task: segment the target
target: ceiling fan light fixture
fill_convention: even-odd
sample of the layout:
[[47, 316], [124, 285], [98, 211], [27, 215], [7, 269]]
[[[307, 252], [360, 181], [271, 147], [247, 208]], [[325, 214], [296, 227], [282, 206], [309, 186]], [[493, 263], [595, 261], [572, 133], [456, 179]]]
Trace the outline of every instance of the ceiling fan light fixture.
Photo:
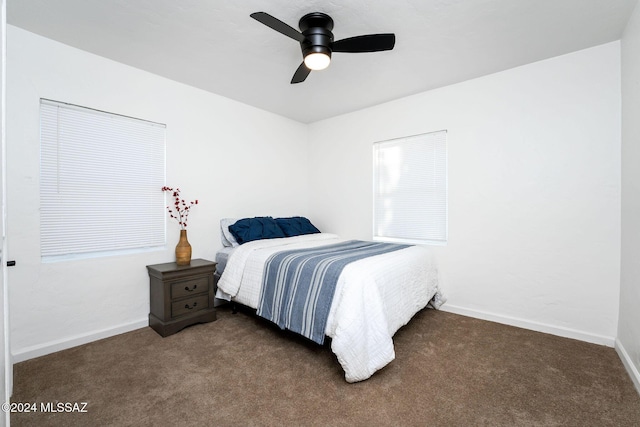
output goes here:
[[319, 52], [314, 52], [316, 53], [311, 53], [305, 56], [304, 61], [305, 65], [311, 70], [322, 70], [328, 67], [331, 60], [330, 56], [325, 53]]
[[264, 12], [256, 12], [249, 15], [254, 19], [272, 29], [300, 43], [300, 46], [304, 60], [297, 68], [291, 80], [291, 84], [303, 83], [313, 70], [322, 70], [330, 66], [332, 52], [352, 53], [385, 51], [393, 49], [395, 42], [395, 34], [391, 33], [377, 34], [369, 34], [351, 37], [335, 41], [332, 31], [334, 24], [333, 19], [325, 13], [317, 12], [308, 13], [299, 20], [299, 31], [278, 19]]

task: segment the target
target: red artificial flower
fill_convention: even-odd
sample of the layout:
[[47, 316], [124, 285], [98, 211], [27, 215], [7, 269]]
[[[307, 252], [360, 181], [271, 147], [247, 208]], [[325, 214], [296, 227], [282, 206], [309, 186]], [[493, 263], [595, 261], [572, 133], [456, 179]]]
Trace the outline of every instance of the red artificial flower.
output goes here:
[[[191, 205], [198, 204], [198, 200], [192, 201], [187, 204], [184, 199], [180, 199], [180, 189], [178, 188], [174, 189], [166, 186], [162, 186], [162, 191], [168, 191], [172, 192], [172, 196], [175, 198], [174, 207], [166, 206], [171, 218], [175, 218], [183, 230], [187, 228], [187, 220], [188, 214], [190, 210]], [[182, 203], [182, 207], [180, 206]]]

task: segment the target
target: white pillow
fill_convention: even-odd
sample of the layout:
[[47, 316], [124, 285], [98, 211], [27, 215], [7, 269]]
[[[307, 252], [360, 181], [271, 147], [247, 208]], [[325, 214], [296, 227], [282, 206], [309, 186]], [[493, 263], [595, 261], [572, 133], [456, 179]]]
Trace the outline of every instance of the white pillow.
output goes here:
[[224, 247], [235, 247], [239, 246], [239, 244], [229, 230], [229, 226], [234, 224], [238, 220], [234, 218], [224, 218], [220, 220], [221, 234], [221, 241]]

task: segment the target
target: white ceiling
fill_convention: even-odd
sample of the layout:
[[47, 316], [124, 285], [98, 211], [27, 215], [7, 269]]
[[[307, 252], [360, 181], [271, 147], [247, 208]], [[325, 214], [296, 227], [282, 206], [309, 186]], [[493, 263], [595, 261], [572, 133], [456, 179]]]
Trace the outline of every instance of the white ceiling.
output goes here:
[[[620, 39], [628, 19], [638, 0], [352, 0], [348, 2], [330, 0], [7, 0], [8, 23], [66, 44], [306, 123], [312, 122], [405, 96]], [[336, 23], [333, 32], [336, 40], [363, 34], [392, 32], [396, 34], [396, 45], [393, 51], [355, 54], [335, 53], [329, 69], [312, 73], [303, 84], [291, 85], [289, 81], [302, 59], [298, 43], [250, 18], [250, 12], [264, 11], [297, 28], [299, 18], [307, 13], [317, 11], [329, 14]]]

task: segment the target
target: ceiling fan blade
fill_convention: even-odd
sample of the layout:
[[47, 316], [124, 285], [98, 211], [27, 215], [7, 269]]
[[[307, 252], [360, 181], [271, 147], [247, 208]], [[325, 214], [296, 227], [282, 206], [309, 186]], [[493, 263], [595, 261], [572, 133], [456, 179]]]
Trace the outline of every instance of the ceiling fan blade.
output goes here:
[[303, 34], [298, 31], [287, 24], [272, 16], [264, 12], [257, 12], [252, 14], [249, 16], [258, 21], [280, 33], [289, 37], [301, 43], [305, 38]]
[[293, 84], [300, 83], [304, 81], [310, 73], [311, 71], [309, 68], [308, 69], [303, 61], [294, 74], [290, 84]]
[[385, 34], [374, 34], [351, 37], [334, 42], [331, 47], [333, 52], [345, 52], [349, 53], [372, 52], [391, 50], [395, 44], [395, 34], [391, 33]]

